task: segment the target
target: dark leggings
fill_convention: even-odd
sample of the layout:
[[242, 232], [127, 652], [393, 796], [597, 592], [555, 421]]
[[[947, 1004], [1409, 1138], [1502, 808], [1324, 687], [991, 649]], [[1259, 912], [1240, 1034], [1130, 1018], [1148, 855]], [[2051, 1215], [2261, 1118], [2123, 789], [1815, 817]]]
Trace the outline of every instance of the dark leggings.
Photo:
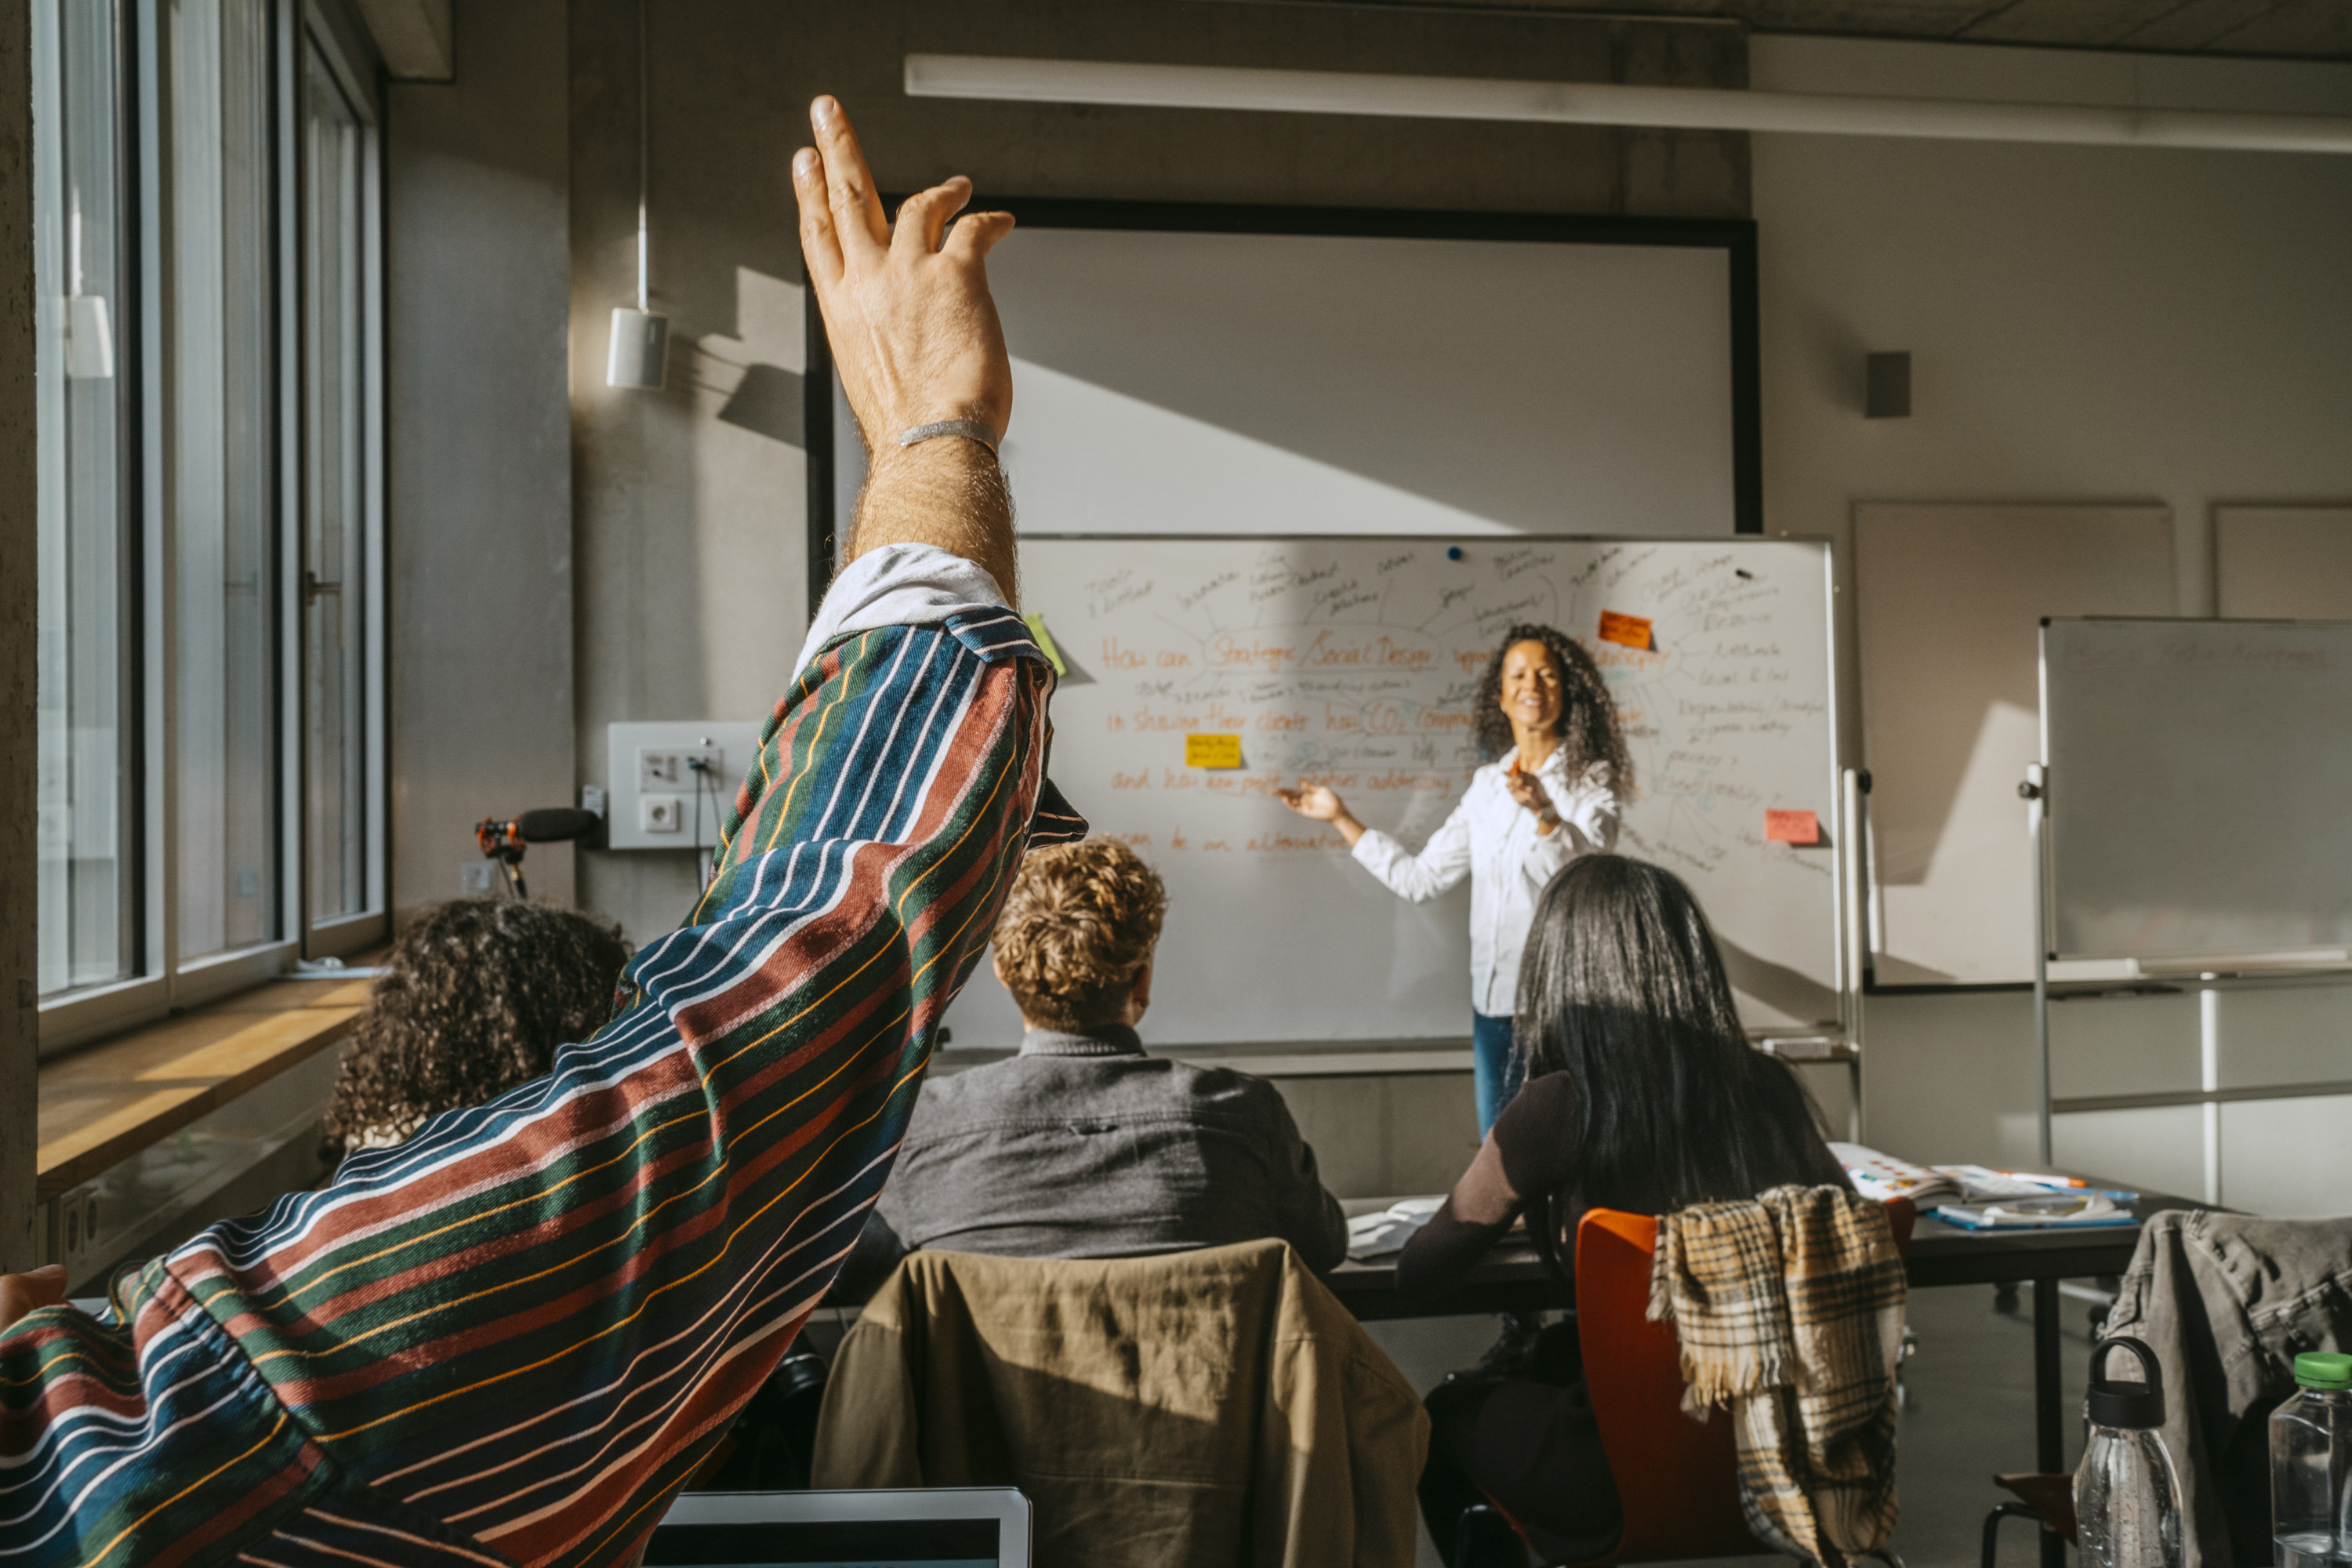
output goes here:
[[1581, 1375], [1561, 1386], [1516, 1378], [1490, 1379], [1457, 1374], [1430, 1392], [1425, 1402], [1432, 1421], [1431, 1451], [1418, 1489], [1424, 1518], [1440, 1552], [1451, 1561], [1458, 1519], [1467, 1508], [1490, 1500], [1521, 1526], [1529, 1544], [1549, 1563], [1572, 1562], [1601, 1554], [1613, 1545], [1622, 1531], [1622, 1511]]

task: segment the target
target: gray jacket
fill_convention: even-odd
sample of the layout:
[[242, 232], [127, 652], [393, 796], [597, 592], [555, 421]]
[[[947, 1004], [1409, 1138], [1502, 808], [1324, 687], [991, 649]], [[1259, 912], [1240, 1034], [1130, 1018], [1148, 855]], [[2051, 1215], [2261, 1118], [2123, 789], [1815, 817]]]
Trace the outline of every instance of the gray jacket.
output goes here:
[[[2266, 1418], [2280, 1401], [2294, 1392], [2293, 1361], [2302, 1351], [2352, 1351], [2352, 1219], [2289, 1221], [2205, 1211], [2170, 1211], [2147, 1221], [2104, 1331], [2140, 1339], [2158, 1353], [2166, 1378], [2166, 1423], [2160, 1434], [2183, 1485], [2185, 1568], [2272, 1563]], [[2137, 1377], [2125, 1355], [2109, 1371], [2119, 1378]]]
[[904, 1247], [1069, 1259], [1137, 1257], [1271, 1238], [1287, 1241], [1314, 1271], [1326, 1273], [1344, 1259], [1348, 1236], [1339, 1203], [1321, 1185], [1314, 1155], [1272, 1084], [1244, 1073], [1147, 1056], [1133, 1029], [1113, 1025], [1080, 1035], [1031, 1031], [1016, 1057], [925, 1082], [893, 1171], [876, 1210]]

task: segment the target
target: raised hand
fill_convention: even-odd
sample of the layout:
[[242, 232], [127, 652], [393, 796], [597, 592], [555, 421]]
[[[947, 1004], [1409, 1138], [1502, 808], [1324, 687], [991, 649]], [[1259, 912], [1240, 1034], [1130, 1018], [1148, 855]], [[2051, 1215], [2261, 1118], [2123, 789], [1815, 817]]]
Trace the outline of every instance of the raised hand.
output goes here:
[[894, 234], [886, 223], [866, 157], [840, 104], [826, 95], [811, 105], [817, 146], [796, 153], [793, 171], [808, 281], [817, 297], [842, 384], [870, 454], [848, 559], [892, 543], [935, 544], [987, 570], [1011, 605], [1018, 602], [1011, 496], [990, 447], [954, 435], [900, 447], [897, 437], [915, 426], [950, 420], [972, 420], [1001, 440], [1012, 410], [1012, 377], [1002, 329], [986, 281], [983, 258], [1013, 226], [1009, 214], [971, 214], [947, 226], [971, 196], [971, 183], [959, 175], [905, 202]]
[[939, 420], [974, 419], [1001, 439], [1012, 412], [1012, 377], [1002, 330], [986, 281], [984, 258], [1014, 225], [1008, 213], [974, 213], [948, 226], [971, 196], [971, 183], [961, 174], [909, 198], [901, 205], [895, 232], [887, 224], [868, 164], [845, 111], [831, 96], [820, 96], [811, 107], [816, 146], [797, 153], [793, 168], [804, 256], [847, 398], [870, 445], [880, 450], [908, 428]]

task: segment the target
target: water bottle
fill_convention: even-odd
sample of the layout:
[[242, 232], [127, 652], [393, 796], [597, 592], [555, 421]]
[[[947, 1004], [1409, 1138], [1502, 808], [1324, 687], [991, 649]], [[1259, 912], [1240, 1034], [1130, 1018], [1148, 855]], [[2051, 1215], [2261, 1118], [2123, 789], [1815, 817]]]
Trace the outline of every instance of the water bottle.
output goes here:
[[[2094, 1350], [2087, 1402], [2088, 1443], [2074, 1481], [2081, 1568], [2180, 1568], [2184, 1558], [2177, 1476], [2158, 1432], [2166, 1416], [2160, 1368], [2153, 1352], [2138, 1340], [2119, 1336], [2102, 1342]], [[2104, 1375], [2110, 1352], [2127, 1352], [2140, 1363], [2144, 1379], [2138, 1384], [2112, 1383]]]
[[2298, 1391], [2273, 1413], [2269, 1426], [2275, 1563], [2284, 1568], [2322, 1568], [2352, 1561], [2352, 1491], [2345, 1484], [2352, 1465], [2352, 1354], [2307, 1352], [2296, 1355], [2294, 1370]]

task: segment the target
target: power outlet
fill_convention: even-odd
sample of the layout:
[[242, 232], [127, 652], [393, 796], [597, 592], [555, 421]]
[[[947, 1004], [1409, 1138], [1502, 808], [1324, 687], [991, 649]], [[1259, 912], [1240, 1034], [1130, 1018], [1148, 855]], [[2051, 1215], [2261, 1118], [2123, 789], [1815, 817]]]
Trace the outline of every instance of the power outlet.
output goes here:
[[[677, 747], [640, 747], [637, 751], [637, 787], [641, 794], [668, 790], [690, 790], [696, 787], [698, 771], [710, 774], [715, 782], [722, 753], [717, 745]], [[703, 764], [701, 771], [693, 766], [698, 762]]]
[[[746, 772], [756, 764], [761, 724], [755, 721], [692, 719], [677, 721], [616, 722], [606, 727], [606, 771], [600, 783], [607, 793], [607, 845], [612, 850], [675, 850], [712, 846]], [[671, 803], [666, 809], [649, 804], [662, 798]]]

